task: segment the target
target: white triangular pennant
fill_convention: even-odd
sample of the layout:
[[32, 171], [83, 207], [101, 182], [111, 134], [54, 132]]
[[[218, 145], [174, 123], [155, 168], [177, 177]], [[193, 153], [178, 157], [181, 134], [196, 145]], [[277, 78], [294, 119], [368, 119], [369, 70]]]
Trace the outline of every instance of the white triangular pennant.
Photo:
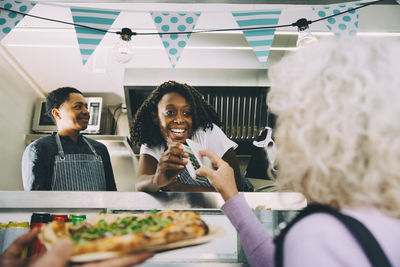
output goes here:
[[324, 18], [333, 15], [349, 10], [349, 12], [323, 20], [325, 22], [326, 26], [337, 38], [345, 36], [354, 36], [357, 34], [359, 14], [358, 15], [358, 10], [353, 9], [361, 5], [358, 1], [357, 3], [345, 3], [326, 6], [313, 6], [312, 8], [317, 14], [320, 18]]
[[[4, 10], [0, 10], [0, 40], [4, 38], [20, 21], [25, 15], [15, 13], [10, 11]], [[16, 11], [23, 13], [29, 13], [32, 8], [36, 3], [27, 1], [16, 1], [4, 0], [0, 0], [0, 6], [6, 9]]]
[[164, 11], [160, 12], [156, 11], [152, 11], [151, 14], [160, 37], [167, 53], [172, 66], [174, 69], [179, 59], [181, 54], [187, 43], [196, 24], [198, 19], [201, 14], [200, 12], [172, 12]]
[[[101, 41], [113, 23], [120, 13], [120, 11], [115, 11], [99, 9], [77, 8], [71, 8], [72, 17], [75, 24], [78, 24], [93, 28], [93, 29], [77, 26], [74, 27], [76, 32], [83, 64], [85, 65], [87, 61]], [[95, 30], [96, 29], [100, 29], [103, 31]]]
[[[253, 10], [249, 11], [231, 12], [236, 21], [239, 27], [244, 28], [259, 27], [274, 26], [278, 24], [280, 15], [281, 15], [281, 10]], [[275, 29], [272, 28], [269, 29], [243, 30], [243, 33], [254, 52], [258, 58], [262, 66], [266, 67], [269, 54], [270, 48], [274, 39]]]

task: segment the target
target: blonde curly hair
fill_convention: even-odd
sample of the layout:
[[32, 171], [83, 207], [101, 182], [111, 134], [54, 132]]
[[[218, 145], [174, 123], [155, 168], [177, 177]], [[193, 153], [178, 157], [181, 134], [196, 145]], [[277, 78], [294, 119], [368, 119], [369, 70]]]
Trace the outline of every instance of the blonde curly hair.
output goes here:
[[271, 90], [268, 96], [269, 108], [278, 116], [276, 138], [278, 148], [277, 163], [279, 167], [277, 178], [278, 185], [281, 189], [302, 192], [309, 202], [321, 203], [337, 208], [363, 206], [374, 206], [392, 217], [400, 218], [400, 124], [398, 120], [400, 116], [400, 43], [384, 40], [353, 38], [347, 40], [323, 41], [289, 55], [270, 69]]

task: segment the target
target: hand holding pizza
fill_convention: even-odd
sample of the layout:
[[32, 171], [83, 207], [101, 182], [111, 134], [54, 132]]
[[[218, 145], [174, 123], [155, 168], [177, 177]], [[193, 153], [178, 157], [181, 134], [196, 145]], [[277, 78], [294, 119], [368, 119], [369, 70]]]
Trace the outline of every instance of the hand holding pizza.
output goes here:
[[201, 150], [199, 152], [201, 156], [205, 156], [211, 159], [211, 163], [215, 170], [212, 169], [205, 166], [200, 167], [196, 172], [197, 175], [205, 176], [209, 178], [212, 182], [215, 188], [221, 195], [225, 201], [226, 201], [235, 195], [238, 194], [238, 190], [236, 186], [234, 172], [230, 165], [215, 154], [207, 150]]
[[[21, 259], [20, 255], [24, 248], [31, 243], [38, 234], [40, 230], [39, 228], [35, 228], [27, 233], [22, 235], [13, 242], [10, 246], [0, 257], [0, 265], [6, 267], [8, 266], [13, 267], [21, 267], [25, 266], [34, 267], [62, 267], [67, 266], [70, 258], [73, 252], [73, 242], [68, 238], [62, 238], [48, 251], [42, 254], [33, 256], [27, 259]], [[154, 252], [142, 252], [144, 253], [131, 254], [112, 259], [81, 265], [81, 267], [105, 267], [112, 266], [116, 267], [131, 266], [140, 263], [153, 256]]]
[[26, 266], [35, 258], [23, 259], [21, 258], [21, 254], [25, 247], [30, 245], [37, 236], [40, 230], [39, 228], [34, 228], [28, 232], [18, 237], [0, 256], [0, 266], [7, 267], [21, 267]]
[[[69, 260], [72, 255], [73, 249], [73, 242], [68, 238], [63, 238], [57, 242], [51, 250], [46, 253], [32, 264], [28, 267], [63, 267], [68, 265]], [[107, 266], [121, 267], [130, 266], [138, 264], [153, 256], [155, 254], [152, 252], [146, 252], [144, 253], [132, 254], [123, 256], [116, 258], [85, 264], [79, 265], [82, 267], [109, 267]]]
[[185, 158], [189, 158], [189, 154], [185, 152], [182, 144], [178, 142], [168, 142], [168, 148], [162, 155], [159, 161], [156, 172], [154, 178], [154, 182], [157, 186], [162, 187], [169, 185], [180, 172], [182, 172], [185, 166], [189, 162]]

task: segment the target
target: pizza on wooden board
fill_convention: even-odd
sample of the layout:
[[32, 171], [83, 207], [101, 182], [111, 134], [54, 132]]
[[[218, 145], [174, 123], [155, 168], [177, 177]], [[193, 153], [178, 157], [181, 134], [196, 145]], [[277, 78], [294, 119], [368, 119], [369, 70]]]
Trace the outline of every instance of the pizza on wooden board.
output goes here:
[[[59, 239], [66, 237], [71, 238], [74, 243], [73, 255], [79, 261], [79, 255], [91, 255], [94, 257], [81, 257], [82, 261], [94, 260], [112, 257], [128, 252], [136, 252], [148, 250], [157, 251], [207, 242], [209, 238], [201, 238], [208, 235], [210, 230], [208, 225], [203, 221], [198, 213], [191, 211], [173, 211], [167, 210], [152, 214], [142, 214], [138, 216], [134, 216], [131, 214], [102, 214], [96, 215], [81, 223], [76, 225], [69, 222], [54, 221], [41, 228], [39, 235], [40, 239], [47, 249], [51, 248]], [[190, 242], [194, 240], [198, 242]]]

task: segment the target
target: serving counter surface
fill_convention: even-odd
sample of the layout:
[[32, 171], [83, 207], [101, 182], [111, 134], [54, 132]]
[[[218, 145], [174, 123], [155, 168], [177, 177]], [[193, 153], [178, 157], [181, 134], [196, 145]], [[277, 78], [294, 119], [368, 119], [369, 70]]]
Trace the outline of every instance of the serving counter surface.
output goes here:
[[[217, 193], [188, 193], [166, 192], [151, 194], [140, 192], [90, 192], [22, 191], [0, 191], [0, 222], [17, 221], [29, 221], [32, 212], [45, 212], [53, 214], [84, 214], [91, 215], [99, 212], [116, 213], [122, 212], [141, 213], [149, 212], [154, 209], [161, 210], [169, 209], [178, 210], [193, 210], [199, 212], [207, 224], [222, 227], [226, 232], [225, 236], [214, 240], [206, 244], [158, 253], [155, 257], [147, 261], [143, 266], [203, 266], [210, 263], [214, 266], [247, 266], [245, 256], [242, 249], [240, 241], [234, 228], [227, 217], [223, 214], [220, 208], [224, 202], [221, 196]], [[262, 192], [258, 193], [243, 193], [250, 207], [268, 232], [272, 234], [281, 222], [289, 219], [300, 209], [306, 207], [306, 202], [301, 194], [288, 192], [281, 193], [275, 192]]]
[[[69, 208], [73, 209], [77, 208], [96, 209], [100, 208], [105, 209], [127, 209], [140, 210], [163, 209], [219, 209], [223, 203], [223, 200], [219, 193], [209, 192], [205, 193], [179, 192], [165, 192], [149, 194], [142, 192], [88, 192], [46, 191], [0, 191], [0, 201], [1, 209], [26, 208]], [[303, 197], [300, 193], [288, 192], [259, 192], [255, 193], [243, 193], [251, 209], [292, 210], [297, 210], [305, 207], [306, 203]]]

